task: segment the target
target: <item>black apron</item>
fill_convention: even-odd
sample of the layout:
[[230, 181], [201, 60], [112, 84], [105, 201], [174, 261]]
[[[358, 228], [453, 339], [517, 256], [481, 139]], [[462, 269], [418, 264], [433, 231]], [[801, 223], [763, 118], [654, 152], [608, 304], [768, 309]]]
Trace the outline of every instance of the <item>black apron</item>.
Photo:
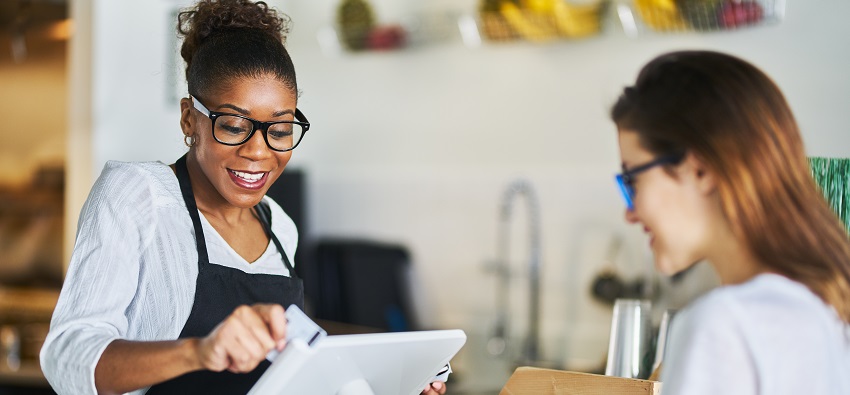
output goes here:
[[[186, 165], [186, 157], [182, 156], [176, 163], [176, 172], [182, 194], [194, 226], [198, 257], [198, 274], [192, 310], [178, 338], [205, 337], [240, 305], [251, 305], [257, 303], [275, 303], [287, 307], [293, 303], [303, 310], [303, 281], [298, 278], [280, 243], [271, 230], [271, 216], [269, 207], [262, 203], [254, 207], [267, 234], [280, 253], [291, 276], [246, 273], [237, 269], [210, 263], [200, 220]], [[227, 372], [198, 371], [188, 373], [150, 388], [147, 394], [246, 394], [271, 364], [265, 359], [253, 372], [241, 374]]]

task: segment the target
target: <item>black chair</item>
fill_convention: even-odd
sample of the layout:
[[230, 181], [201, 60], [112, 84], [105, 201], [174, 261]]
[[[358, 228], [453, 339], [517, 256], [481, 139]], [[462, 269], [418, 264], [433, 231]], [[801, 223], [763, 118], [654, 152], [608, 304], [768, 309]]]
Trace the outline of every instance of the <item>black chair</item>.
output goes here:
[[409, 292], [410, 256], [403, 246], [363, 240], [318, 240], [313, 251], [313, 264], [305, 268], [305, 290], [314, 318], [372, 328], [390, 332], [416, 330]]

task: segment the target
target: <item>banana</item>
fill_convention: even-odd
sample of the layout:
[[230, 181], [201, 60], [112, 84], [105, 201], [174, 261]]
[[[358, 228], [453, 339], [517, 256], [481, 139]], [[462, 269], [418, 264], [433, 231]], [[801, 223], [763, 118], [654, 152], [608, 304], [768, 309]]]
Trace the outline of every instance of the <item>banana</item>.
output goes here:
[[555, 5], [558, 0], [523, 0], [522, 5], [523, 9], [528, 10], [542, 14], [551, 14]]
[[652, 0], [651, 2], [653, 3], [655, 7], [663, 9], [670, 12], [677, 12], [676, 3], [675, 5], [675, 0]]
[[530, 41], [537, 42], [546, 42], [556, 38], [556, 33], [553, 27], [542, 20], [543, 19], [530, 21], [520, 8], [511, 2], [503, 2], [500, 6], [500, 12], [506, 20], [522, 37]]
[[564, 36], [572, 38], [577, 38], [589, 36], [598, 33], [600, 26], [599, 12], [601, 3], [582, 5], [573, 5], [564, 0], [559, 0], [555, 2], [553, 10], [555, 24], [559, 32]]
[[679, 30], [687, 29], [688, 25], [679, 12], [678, 8], [673, 0], [635, 0], [635, 6], [641, 18], [645, 24], [654, 30], [660, 31]]

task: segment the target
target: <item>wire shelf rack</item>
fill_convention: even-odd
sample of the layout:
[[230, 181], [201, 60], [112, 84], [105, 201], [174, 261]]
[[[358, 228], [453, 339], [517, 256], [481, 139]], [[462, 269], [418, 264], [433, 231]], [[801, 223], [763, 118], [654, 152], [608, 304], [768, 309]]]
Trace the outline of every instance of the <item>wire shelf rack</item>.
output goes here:
[[784, 19], [785, 9], [785, 0], [626, 0], [615, 2], [616, 14], [627, 35], [634, 36], [648, 31], [661, 33], [726, 31], [743, 29], [766, 24], [777, 23]]

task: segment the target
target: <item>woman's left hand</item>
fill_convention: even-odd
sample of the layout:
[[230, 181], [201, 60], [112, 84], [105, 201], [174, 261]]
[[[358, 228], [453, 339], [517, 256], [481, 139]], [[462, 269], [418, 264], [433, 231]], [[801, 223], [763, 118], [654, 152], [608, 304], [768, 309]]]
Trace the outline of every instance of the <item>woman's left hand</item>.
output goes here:
[[446, 383], [439, 381], [435, 381], [423, 389], [421, 393], [423, 395], [442, 395], [446, 393]]

